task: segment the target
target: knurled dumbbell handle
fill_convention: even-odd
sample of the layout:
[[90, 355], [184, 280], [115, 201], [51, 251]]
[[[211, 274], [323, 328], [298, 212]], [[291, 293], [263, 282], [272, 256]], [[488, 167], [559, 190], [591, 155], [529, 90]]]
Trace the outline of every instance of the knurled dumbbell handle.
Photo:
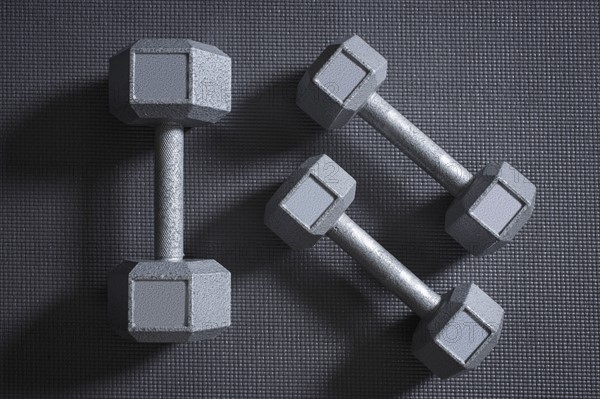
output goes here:
[[441, 297], [431, 289], [350, 218], [344, 212], [333, 228], [328, 231], [327, 235], [367, 270], [417, 314], [423, 318], [435, 311], [441, 301]]
[[155, 128], [155, 231], [154, 239], [155, 251], [155, 259], [162, 260], [176, 261], [183, 259], [184, 229], [184, 134], [183, 127], [176, 124], [161, 124]]
[[391, 142], [408, 156], [452, 194], [456, 196], [471, 183], [473, 175], [425, 134], [376, 93], [373, 93], [359, 112], [360, 116], [381, 133]]

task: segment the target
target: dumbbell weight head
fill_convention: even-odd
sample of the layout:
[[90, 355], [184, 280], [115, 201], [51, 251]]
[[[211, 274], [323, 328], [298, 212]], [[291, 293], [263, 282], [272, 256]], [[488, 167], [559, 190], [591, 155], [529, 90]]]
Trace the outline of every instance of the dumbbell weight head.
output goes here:
[[387, 76], [387, 60], [359, 37], [354, 35], [340, 39], [327, 47], [309, 68], [300, 81], [297, 91], [297, 105], [325, 129], [330, 130], [343, 127], [363, 106], [371, 95], [376, 92]]
[[214, 260], [185, 260], [176, 262], [153, 260], [145, 261], [124, 261], [109, 273], [108, 286], [108, 301], [110, 322], [122, 337], [133, 339], [138, 342], [160, 342], [177, 343], [190, 342], [210, 338], [217, 335], [230, 325], [230, 272]]
[[413, 355], [439, 377], [444, 378], [454, 377], [476, 368], [491, 352], [497, 343], [503, 326], [504, 309], [476, 285], [471, 283], [465, 283], [456, 287], [442, 296], [442, 301], [433, 315], [420, 321], [413, 335], [412, 348]]
[[[454, 377], [474, 368], [490, 353], [497, 342], [502, 328], [504, 313], [503, 308], [474, 284], [461, 284], [443, 296], [433, 311], [422, 319], [413, 336], [413, 354], [437, 375], [442, 378]], [[307, 159], [281, 186], [266, 205], [265, 224], [293, 249], [302, 249], [312, 246], [334, 226], [354, 199], [356, 182], [346, 171], [325, 154]], [[363, 265], [368, 269], [370, 265]]]
[[127, 124], [154, 126], [163, 123], [175, 123], [185, 127], [201, 126], [206, 123], [215, 123], [231, 110], [231, 58], [216, 47], [186, 39], [141, 39], [110, 59], [109, 83], [110, 111], [119, 119]]
[[293, 249], [303, 249], [311, 247], [333, 227], [339, 218], [346, 210], [355, 198], [356, 182], [353, 178], [327, 155], [318, 155], [310, 158], [288, 177], [267, 204], [265, 214], [265, 224]]
[[214, 260], [184, 260], [183, 254], [183, 128], [216, 122], [229, 112], [231, 100], [231, 59], [215, 47], [185, 39], [141, 39], [115, 56], [110, 60], [109, 83], [110, 111], [126, 124], [156, 126], [155, 189], [155, 255], [157, 260], [125, 261], [111, 271], [108, 278], [108, 313], [112, 323], [119, 334], [141, 342], [188, 342], [212, 337], [230, 325], [230, 272]]
[[484, 255], [492, 253], [512, 240], [530, 218], [534, 208], [536, 188], [530, 181], [508, 163], [503, 162], [489, 164], [478, 173], [464, 191], [458, 195], [447, 210], [445, 218], [445, 228], [448, 234], [474, 255]]

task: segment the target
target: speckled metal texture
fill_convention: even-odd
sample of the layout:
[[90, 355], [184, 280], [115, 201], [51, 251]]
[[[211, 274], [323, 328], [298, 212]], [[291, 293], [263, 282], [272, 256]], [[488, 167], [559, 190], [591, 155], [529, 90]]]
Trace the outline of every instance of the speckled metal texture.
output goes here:
[[[186, 260], [177, 262], [146, 260], [148, 261], [125, 261], [109, 272], [108, 297], [109, 315], [111, 322], [122, 336], [139, 342], [164, 343], [182, 343], [196, 341], [214, 337], [230, 326], [231, 300], [231, 281], [230, 272], [214, 260]], [[151, 284], [150, 290], [142, 290], [142, 284]], [[167, 287], [175, 283], [180, 285], [174, 289]], [[178, 320], [177, 314], [181, 315]]]
[[318, 57], [303, 76], [298, 85], [297, 92], [297, 105], [324, 128], [329, 130], [343, 127], [362, 108], [369, 98], [385, 80], [387, 72], [387, 60], [357, 35], [352, 35], [338, 39], [329, 45]]
[[[505, 162], [496, 162], [486, 166], [475, 176], [472, 182], [452, 203], [446, 212], [445, 223], [446, 231], [458, 242], [471, 253], [477, 255], [484, 255], [492, 253], [509, 243], [525, 225], [532, 215], [534, 208], [536, 192], [536, 186], [509, 164]], [[494, 190], [500, 190], [505, 195], [490, 199]], [[485, 206], [487, 215], [478, 210]]]
[[[159, 342], [182, 343], [213, 337], [229, 325], [230, 311], [229, 274], [225, 288], [220, 279], [203, 278], [204, 284], [197, 286], [196, 280], [184, 281], [160, 280], [191, 266], [195, 273], [202, 272], [202, 267], [182, 261], [184, 254], [184, 127], [199, 126], [206, 122], [215, 122], [230, 111], [231, 59], [215, 47], [186, 39], [141, 39], [111, 58], [109, 76], [110, 111], [124, 123], [155, 126], [154, 156], [154, 256], [157, 261], [138, 266], [125, 261], [109, 275], [109, 318], [117, 331], [139, 342]], [[145, 270], [145, 280], [157, 279], [161, 282], [132, 283], [125, 293], [123, 280], [140, 269]], [[201, 305], [203, 313], [217, 316], [207, 320], [195, 318]], [[129, 312], [122, 311], [127, 304]], [[217, 322], [218, 327], [208, 326]], [[125, 319], [127, 327], [122, 326]]]
[[184, 257], [184, 132], [181, 126], [169, 124], [164, 124], [156, 127], [154, 144], [155, 158], [155, 189], [154, 196], [155, 210], [154, 221], [155, 225], [154, 244], [154, 253], [155, 259], [180, 260]]
[[[206, 123], [215, 123], [231, 110], [231, 58], [216, 47], [188, 39], [141, 39], [111, 58], [109, 83], [111, 112], [126, 124], [148, 125], [152, 126], [166, 122], [179, 124], [185, 127], [200, 126]], [[180, 82], [184, 87], [183, 92], [164, 97], [163, 91], [155, 87], [160, 81], [167, 81], [172, 86]], [[168, 62], [169, 57], [175, 57], [185, 55], [184, 67], [180, 76], [173, 76], [173, 65]], [[139, 57], [149, 55], [158, 56], [148, 63], [148, 68], [138, 68]], [[160, 69], [156, 68], [158, 63], [168, 63]]]
[[[286, 179], [266, 205], [264, 223], [293, 249], [302, 249], [311, 247], [332, 228], [354, 199], [356, 188], [356, 181], [347, 172], [328, 156], [323, 154], [309, 158], [305, 161]], [[309, 179], [313, 179], [319, 185], [321, 190], [328, 192], [331, 197], [331, 201], [313, 223], [308, 224], [302, 220], [300, 209], [292, 210], [287, 205], [292, 197]], [[299, 200], [304, 209], [315, 209], [315, 198], [314, 193]]]
[[[2, 65], [0, 69], [0, 309], [0, 396], [4, 398], [351, 398], [594, 398], [600, 396], [600, 328], [599, 212], [600, 52], [600, 5], [597, 0], [509, 1], [420, 0], [344, 1], [126, 1], [0, 1]], [[106, 321], [106, 279], [108, 271], [124, 259], [142, 259], [153, 253], [153, 137], [149, 128], [127, 126], [112, 116], [108, 106], [108, 58], [142, 37], [185, 37], [216, 46], [232, 58], [232, 112], [217, 124], [195, 129], [185, 137], [185, 246], [188, 257], [216, 259], [232, 272], [232, 326], [213, 340], [183, 345], [135, 344], [116, 336]], [[285, 179], [309, 156], [326, 153], [357, 180], [357, 194], [347, 214], [434, 290], [442, 294], [464, 281], [474, 281], [506, 310], [502, 336], [496, 348], [476, 370], [452, 380], [437, 379], [411, 352], [411, 339], [419, 318], [329, 239], [322, 239], [311, 250], [293, 251], [263, 224], [265, 205]], [[445, 213], [454, 198], [359, 117], [329, 134], [296, 106], [296, 88], [304, 72], [329, 43], [354, 31], [388, 59], [388, 76], [378, 93], [473, 173], [494, 160], [506, 160], [537, 185], [536, 211], [517, 237], [502, 250], [486, 257], [473, 257], [443, 230]]]
[[476, 284], [460, 284], [443, 296], [440, 307], [434, 312], [420, 322], [413, 335], [412, 346], [413, 354], [440, 378], [446, 378], [457, 377], [478, 367], [498, 343], [504, 320], [504, 309], [484, 292]]

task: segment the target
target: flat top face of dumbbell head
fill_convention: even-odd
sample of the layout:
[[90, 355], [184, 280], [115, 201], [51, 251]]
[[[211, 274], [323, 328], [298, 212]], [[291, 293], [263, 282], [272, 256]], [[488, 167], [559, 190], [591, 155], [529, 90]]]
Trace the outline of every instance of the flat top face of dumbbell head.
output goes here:
[[297, 105], [324, 128], [329, 130], [339, 128], [345, 125], [365, 103], [371, 94], [375, 92], [386, 78], [387, 68], [387, 61], [374, 49], [356, 34], [339, 40], [327, 47], [308, 70], [300, 81], [297, 91]]
[[141, 342], [188, 342], [213, 337], [230, 325], [230, 273], [215, 260], [186, 260], [174, 262], [158, 261], [123, 262], [109, 274], [109, 317], [120, 334]]
[[164, 122], [177, 123], [185, 127], [199, 126], [203, 124], [216, 122], [231, 110], [231, 59], [216, 47], [185, 39], [141, 39], [111, 58], [109, 76], [109, 92], [111, 112], [125, 123], [153, 126]]
[[432, 317], [422, 320], [416, 330], [413, 339], [413, 351], [416, 357], [438, 376], [444, 378], [454, 377], [477, 367], [492, 350], [498, 340], [503, 325], [504, 309], [474, 284], [462, 284], [444, 296], [440, 305]]
[[507, 162], [489, 164], [475, 176], [468, 188], [458, 196], [447, 211], [446, 220], [446, 231], [473, 254], [485, 254], [493, 252], [512, 240], [530, 218], [534, 207], [536, 188], [530, 181]]
[[297, 249], [307, 248], [313, 245], [332, 228], [354, 199], [355, 194], [356, 182], [351, 176], [327, 155], [318, 155], [310, 158], [301, 165], [282, 185], [267, 204], [265, 215], [265, 224], [292, 248]]

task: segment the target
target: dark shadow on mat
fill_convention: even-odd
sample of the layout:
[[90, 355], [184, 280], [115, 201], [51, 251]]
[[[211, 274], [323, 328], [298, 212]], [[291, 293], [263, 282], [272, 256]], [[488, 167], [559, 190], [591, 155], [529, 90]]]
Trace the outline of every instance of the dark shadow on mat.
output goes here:
[[222, 119], [219, 123], [219, 134], [214, 134], [208, 144], [208, 148], [202, 149], [208, 153], [218, 154], [219, 158], [226, 160], [234, 165], [245, 160], [263, 159], [288, 151], [314, 139], [317, 135], [317, 128], [297, 106], [295, 101], [297, 84], [303, 74], [299, 72], [286, 77], [275, 79], [255, 93], [245, 96], [233, 96], [231, 113]]
[[[410, 316], [392, 325], [383, 327], [373, 302], [374, 298], [368, 295], [353, 282], [348, 280], [339, 267], [332, 267], [327, 262], [322, 247], [307, 251], [295, 256], [292, 262], [284, 262], [278, 272], [279, 280], [284, 281], [289, 288], [290, 296], [296, 298], [294, 303], [303, 302], [310, 308], [326, 331], [330, 331], [331, 335], [327, 343], [336, 348], [346, 348], [346, 354], [340, 354], [340, 360], [344, 359], [331, 379], [327, 388], [327, 397], [393, 397], [407, 391], [429, 377], [431, 373], [412, 356], [410, 349], [412, 334], [419, 319], [415, 316]], [[401, 302], [397, 301], [398, 306], [404, 306]], [[378, 332], [372, 335], [364, 332]], [[355, 267], [351, 263], [347, 267]]]
[[107, 171], [124, 160], [151, 150], [153, 146], [153, 134], [147, 127], [133, 127], [123, 124], [110, 114], [108, 107], [108, 81], [102, 81], [86, 87], [64, 92], [58, 97], [45, 100], [43, 107], [30, 115], [26, 115], [20, 123], [9, 127], [10, 131], [5, 133], [8, 138], [1, 159], [7, 174], [24, 178], [74, 176], [90, 181], [97, 180], [104, 176]]
[[[211, 223], [200, 223], [200, 228], [196, 231], [192, 231], [186, 239], [186, 254], [192, 258], [213, 258], [221, 263], [234, 274], [248, 273], [280, 258], [291, 251], [288, 247], [264, 225], [264, 210], [267, 202], [280, 185], [273, 186], [248, 194], [243, 201], [220, 215]], [[206, 237], [210, 237], [209, 243], [202, 240]], [[210, 243], [215, 243], [212, 247]]]
[[[307, 250], [301, 255], [294, 257], [293, 263], [283, 265], [279, 273], [279, 278], [287, 283], [291, 292], [315, 311], [326, 325], [330, 325], [337, 333], [332, 339], [344, 340], [342, 346], [352, 348], [344, 363], [332, 379], [328, 388], [328, 397], [394, 397], [410, 389], [431, 376], [430, 372], [411, 354], [412, 335], [419, 320], [416, 315], [412, 315], [384, 328], [380, 335], [364, 335], [365, 331], [378, 331], [382, 321], [378, 319], [378, 312], [369, 296], [341, 274], [339, 268], [332, 268], [326, 261], [326, 256], [322, 253], [323, 247], [312, 250]], [[357, 267], [349, 258], [349, 267]], [[398, 300], [397, 306], [406, 306]]]
[[106, 322], [105, 289], [87, 287], [82, 285], [45, 310], [41, 316], [30, 325], [26, 327], [16, 336], [4, 343], [0, 355], [2, 359], [2, 372], [0, 377], [4, 390], [13, 394], [34, 393], [46, 395], [57, 394], [75, 386], [104, 379], [110, 375], [116, 375], [148, 360], [160, 352], [168, 349], [169, 345], [151, 344], [137, 344], [118, 337], [109, 327]]
[[354, 348], [336, 374], [331, 380], [328, 389], [328, 397], [355, 397], [388, 398], [395, 397], [410, 390], [425, 380], [431, 377], [431, 373], [413, 357], [410, 349], [412, 334], [418, 322], [418, 316], [411, 316], [384, 330], [380, 335], [368, 336], [358, 336], [354, 338]]
[[109, 114], [107, 99], [107, 82], [100, 82], [89, 87], [73, 91], [46, 102], [43, 108], [11, 128], [1, 159], [9, 182], [18, 191], [35, 189], [37, 183], [52, 184], [55, 179], [78, 193], [74, 207], [77, 211], [74, 227], [78, 241], [69, 243], [75, 251], [59, 272], [70, 276], [69, 283], [75, 283], [61, 294], [53, 290], [45, 299], [43, 293], [48, 291], [44, 280], [27, 275], [23, 277], [23, 284], [29, 284], [28, 290], [37, 290], [42, 304], [31, 310], [41, 313], [34, 321], [22, 325], [20, 331], [3, 339], [0, 355], [2, 360], [1, 380], [3, 389], [16, 395], [24, 393], [49, 395], [64, 392], [72, 387], [105, 378], [109, 374], [117, 374], [143, 362], [167, 349], [167, 345], [144, 345], [134, 344], [119, 337], [107, 326], [106, 309], [106, 273], [114, 264], [98, 264], [94, 259], [94, 253], [116, 253], [113, 239], [109, 239], [118, 225], [113, 203], [104, 201], [100, 194], [106, 173], [126, 159], [152, 149], [152, 135], [142, 129], [125, 126]]
[[444, 229], [444, 219], [446, 210], [453, 199], [448, 196], [441, 196], [423, 206], [416, 206], [414, 212], [393, 214], [388, 218], [383, 218], [378, 221], [379, 227], [378, 234], [388, 233], [379, 242], [404, 264], [419, 276], [423, 278], [435, 275], [440, 271], [451, 267], [462, 258], [468, 256], [468, 252], [449, 236]]

